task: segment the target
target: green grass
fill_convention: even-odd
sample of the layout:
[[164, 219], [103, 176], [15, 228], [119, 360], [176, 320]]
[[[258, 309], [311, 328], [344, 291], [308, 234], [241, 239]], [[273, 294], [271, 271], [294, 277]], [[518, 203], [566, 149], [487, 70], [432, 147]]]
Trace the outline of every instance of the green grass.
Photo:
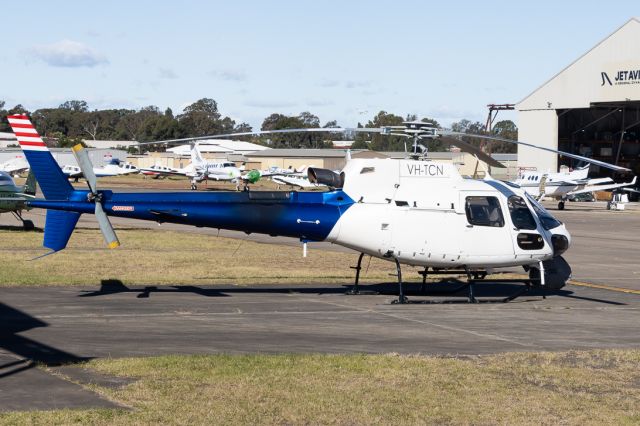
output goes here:
[[65, 410], [45, 412], [19, 412], [0, 415], [0, 422], [7, 424], [204, 424], [555, 424], [636, 424], [640, 421], [640, 350], [610, 350], [601, 351], [553, 353], [521, 353], [469, 358], [454, 358], [388, 355], [249, 355], [171, 356], [90, 361], [85, 367], [107, 374], [137, 378], [134, 382], [118, 390], [91, 386], [99, 393], [132, 409], [128, 410]]
[[[73, 234], [66, 250], [35, 261], [29, 260], [48, 252], [42, 246], [43, 233], [5, 230], [0, 230], [0, 250], [2, 257], [0, 264], [0, 286], [49, 285], [99, 285], [103, 279], [120, 280], [126, 285], [178, 285], [290, 283], [294, 284], [352, 282], [354, 273], [349, 267], [357, 262], [357, 255], [311, 249], [307, 258], [302, 258], [302, 247], [266, 244], [198, 234], [150, 230], [117, 230], [122, 246], [112, 250], [106, 248], [99, 230], [78, 228]], [[393, 263], [373, 259], [367, 270], [363, 270], [363, 281], [389, 281], [395, 279], [388, 274], [394, 271]], [[368, 266], [368, 260], [364, 260], [363, 266]]]

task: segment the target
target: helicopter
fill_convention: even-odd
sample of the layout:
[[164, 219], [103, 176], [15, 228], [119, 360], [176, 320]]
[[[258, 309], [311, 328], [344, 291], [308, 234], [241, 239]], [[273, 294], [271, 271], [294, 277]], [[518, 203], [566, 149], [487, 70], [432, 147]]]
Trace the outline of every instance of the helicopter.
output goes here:
[[[403, 289], [401, 265], [424, 267], [424, 278], [429, 271], [464, 270], [471, 284], [494, 268], [519, 266], [529, 272], [529, 282], [559, 290], [571, 277], [571, 268], [561, 255], [571, 246], [571, 236], [565, 225], [554, 217], [521, 188], [516, 185], [491, 179], [480, 180], [464, 178], [453, 165], [427, 160], [421, 141], [436, 138], [474, 153], [478, 159], [496, 167], [503, 166], [481, 150], [456, 138], [465, 134], [437, 129], [425, 123], [407, 122], [402, 127], [345, 129], [289, 129], [219, 135], [213, 137], [227, 137], [274, 133], [356, 131], [402, 136], [413, 140], [413, 151], [407, 159], [350, 159], [340, 174], [328, 169], [309, 167], [307, 171], [310, 182], [328, 186], [327, 192], [248, 191], [242, 192], [185, 192], [141, 193], [100, 190], [87, 151], [79, 144], [72, 149], [87, 181], [88, 190], [77, 190], [71, 186], [26, 115], [11, 115], [8, 120], [41, 187], [44, 199], [27, 200], [28, 207], [47, 209], [43, 246], [54, 253], [65, 248], [81, 214], [94, 214], [108, 247], [116, 249], [120, 244], [108, 216], [173, 223], [299, 238], [306, 250], [308, 242], [326, 241], [353, 249], [360, 253], [354, 288], [356, 292], [363, 255], [368, 255], [392, 262], [396, 265], [399, 289], [398, 304], [407, 302]], [[585, 157], [546, 148], [540, 148], [578, 159]], [[618, 170], [624, 168], [590, 160]], [[476, 301], [470, 285], [469, 301]], [[526, 142], [509, 141], [538, 148]], [[478, 135], [490, 139], [502, 139], [491, 136]]]

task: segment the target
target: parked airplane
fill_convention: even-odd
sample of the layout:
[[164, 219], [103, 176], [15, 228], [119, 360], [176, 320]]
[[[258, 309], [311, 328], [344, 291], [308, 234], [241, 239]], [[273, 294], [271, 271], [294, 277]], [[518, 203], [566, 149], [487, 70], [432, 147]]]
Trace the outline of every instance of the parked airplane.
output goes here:
[[238, 184], [242, 179], [242, 172], [232, 161], [207, 161], [203, 159], [198, 147], [197, 142], [191, 146], [191, 163], [192, 171], [186, 175], [191, 178], [191, 189], [196, 191], [198, 183], [205, 180], [226, 181], [231, 181]]
[[312, 183], [309, 180], [307, 174], [299, 174], [295, 174], [275, 175], [271, 176], [271, 180], [279, 185], [281, 184], [290, 186], [297, 187], [304, 189], [309, 188], [314, 188], [319, 186], [318, 184]]
[[124, 175], [135, 173], [138, 173], [138, 168], [132, 164], [127, 162], [122, 162], [121, 160], [114, 158], [108, 163], [102, 167], [94, 168], [94, 172], [97, 177], [115, 176]]
[[28, 171], [30, 167], [24, 156], [19, 156], [9, 160], [1, 164], [0, 165], [0, 171], [3, 171], [9, 174], [14, 176], [18, 175], [23, 172]]
[[[64, 249], [81, 214], [90, 212], [95, 215], [108, 247], [115, 248], [120, 244], [108, 217], [113, 216], [286, 236], [299, 238], [304, 244], [311, 241], [327, 241], [360, 251], [357, 271], [365, 254], [394, 262], [398, 273], [399, 302], [404, 304], [401, 264], [433, 268], [464, 268], [472, 285], [472, 276], [491, 268], [521, 266], [530, 272], [530, 284], [546, 285], [551, 288], [561, 288], [570, 277], [571, 269], [561, 255], [569, 248], [571, 240], [565, 225], [558, 221], [521, 188], [500, 181], [464, 179], [453, 165], [420, 159], [417, 142], [423, 138], [440, 137], [443, 142], [458, 145], [456, 132], [436, 134], [430, 129], [407, 128], [407, 134], [414, 138], [414, 159], [355, 159], [348, 162], [341, 174], [326, 169], [308, 168], [309, 181], [328, 185], [328, 192], [208, 192], [140, 193], [99, 190], [87, 152], [80, 144], [72, 149], [84, 173], [90, 190], [76, 190], [70, 185], [26, 115], [11, 115], [8, 119], [39, 182], [45, 198], [29, 200], [28, 207], [48, 209], [43, 246], [54, 252]], [[385, 133], [387, 128], [350, 130]], [[469, 300], [475, 301], [470, 285]], [[270, 133], [295, 132], [289, 129]], [[584, 160], [581, 156], [566, 154], [571, 157]], [[625, 168], [608, 165], [621, 171]]]
[[[96, 177], [110, 177], [129, 174], [138, 172], [138, 169], [130, 163], [124, 163], [117, 159], [113, 159], [106, 165], [102, 167], [94, 167], [93, 171]], [[73, 179], [77, 182], [79, 178], [84, 177], [80, 167], [72, 165], [65, 165], [61, 168], [63, 172], [69, 179]]]
[[34, 174], [30, 173], [24, 186], [18, 186], [7, 172], [0, 171], [0, 213], [12, 213], [17, 219], [21, 221], [25, 230], [33, 230], [34, 226], [33, 221], [22, 218], [22, 211], [30, 209], [25, 203], [26, 200], [34, 197], [36, 192], [36, 179]]
[[156, 164], [149, 167], [139, 167], [138, 172], [146, 176], [151, 176], [157, 179], [158, 178], [165, 177], [171, 175], [179, 175], [186, 176], [187, 171], [186, 168], [182, 169], [178, 169], [160, 165]]
[[566, 173], [544, 173], [533, 171], [525, 171], [513, 182], [525, 190], [539, 201], [548, 198], [559, 200], [558, 205], [559, 210], [565, 209], [565, 202], [570, 196], [598, 191], [612, 190], [632, 186], [636, 184], [636, 176], [631, 182], [625, 183], [616, 183], [610, 178], [602, 178], [588, 179], [590, 164]]

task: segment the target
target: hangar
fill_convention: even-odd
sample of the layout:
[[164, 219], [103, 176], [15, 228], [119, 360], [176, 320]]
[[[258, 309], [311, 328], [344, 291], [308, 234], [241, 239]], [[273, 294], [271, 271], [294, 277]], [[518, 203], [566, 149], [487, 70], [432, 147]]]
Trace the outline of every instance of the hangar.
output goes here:
[[[640, 20], [634, 17], [517, 104], [519, 135], [520, 140], [542, 146], [574, 153], [630, 168], [634, 175], [640, 174]], [[518, 147], [518, 165], [521, 170], [556, 171], [563, 165], [574, 168], [577, 164], [573, 160], [526, 147]], [[594, 175], [609, 175], [609, 170], [592, 167]]]

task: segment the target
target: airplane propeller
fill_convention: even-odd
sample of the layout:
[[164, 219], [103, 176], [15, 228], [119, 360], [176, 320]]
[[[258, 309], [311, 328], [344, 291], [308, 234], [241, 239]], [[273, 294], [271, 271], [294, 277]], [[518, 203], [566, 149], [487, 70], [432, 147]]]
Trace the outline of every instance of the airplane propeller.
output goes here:
[[102, 195], [97, 188], [97, 179], [94, 172], [92, 164], [87, 151], [80, 143], [72, 148], [73, 153], [82, 172], [86, 180], [90, 190], [88, 197], [90, 201], [94, 202], [95, 206], [95, 214], [102, 234], [109, 248], [117, 248], [120, 244], [110, 221], [104, 210], [102, 203]]

